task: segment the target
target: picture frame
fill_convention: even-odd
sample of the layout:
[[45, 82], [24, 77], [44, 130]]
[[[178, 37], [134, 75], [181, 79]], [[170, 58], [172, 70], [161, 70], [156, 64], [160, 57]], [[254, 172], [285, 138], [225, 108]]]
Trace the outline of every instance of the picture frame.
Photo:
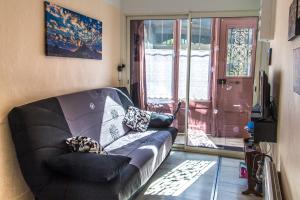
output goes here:
[[293, 91], [299, 95], [300, 95], [300, 48], [298, 48], [293, 50], [293, 60], [294, 64], [293, 69], [294, 73], [293, 78]]
[[45, 1], [44, 3], [45, 9], [45, 43], [46, 55], [49, 56], [63, 57], [80, 58], [102, 60], [102, 21], [95, 19], [89, 17], [70, 10], [49, 2]]
[[288, 41], [290, 41], [296, 38], [296, 36], [300, 34], [300, 10], [299, 6], [300, 6], [299, 0], [293, 0], [292, 4], [290, 6], [289, 11], [289, 15], [288, 32]]

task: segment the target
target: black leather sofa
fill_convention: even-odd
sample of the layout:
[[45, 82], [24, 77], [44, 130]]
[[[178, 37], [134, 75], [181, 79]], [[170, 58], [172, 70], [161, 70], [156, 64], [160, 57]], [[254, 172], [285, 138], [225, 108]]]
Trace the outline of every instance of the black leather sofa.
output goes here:
[[[130, 99], [120, 90], [113, 88], [103, 88], [94, 90], [87, 91], [56, 97], [49, 98], [14, 108], [9, 114], [8, 118], [17, 155], [21, 170], [25, 179], [36, 199], [43, 200], [101, 200], [130, 199], [149, 179], [167, 156], [169, 152], [177, 134], [177, 129], [173, 128], [158, 129], [154, 129], [138, 133], [132, 131], [122, 124], [123, 119], [128, 106], [132, 105]], [[99, 142], [110, 155], [118, 155], [129, 157], [130, 161], [115, 178], [106, 182], [88, 181], [65, 175], [49, 169], [45, 163], [49, 158], [70, 153], [64, 141], [70, 137], [80, 135], [87, 136]], [[112, 135], [111, 128], [119, 130]], [[112, 111], [117, 112], [117, 116], [112, 117]]]

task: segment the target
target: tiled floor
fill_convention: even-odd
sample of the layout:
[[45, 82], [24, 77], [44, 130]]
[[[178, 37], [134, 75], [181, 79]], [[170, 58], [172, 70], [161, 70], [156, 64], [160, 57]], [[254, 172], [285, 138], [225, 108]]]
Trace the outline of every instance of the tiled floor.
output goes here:
[[248, 196], [242, 195], [241, 192], [247, 189], [247, 179], [245, 179], [239, 178], [239, 165], [241, 161], [242, 160], [236, 159], [226, 158], [222, 157], [220, 161], [221, 163], [219, 172], [218, 181], [215, 194], [216, 198], [214, 199], [223, 200], [258, 200], [263, 199], [258, 197], [250, 195]]
[[[225, 158], [219, 158], [215, 156], [184, 152], [172, 151], [171, 154], [154, 175], [149, 182], [136, 198], [136, 200], [157, 200], [161, 199], [174, 200], [248, 200], [260, 200], [260, 198], [241, 195], [241, 192], [247, 187], [247, 183], [246, 179], [239, 179], [239, 164], [241, 160]], [[216, 177], [219, 160], [221, 164], [219, 170], [218, 177]]]

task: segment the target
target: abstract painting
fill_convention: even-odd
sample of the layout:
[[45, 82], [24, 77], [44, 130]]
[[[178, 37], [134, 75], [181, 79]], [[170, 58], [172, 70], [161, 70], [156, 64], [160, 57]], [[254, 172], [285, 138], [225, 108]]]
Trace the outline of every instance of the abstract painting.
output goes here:
[[289, 41], [293, 40], [296, 36], [300, 34], [300, 19], [298, 19], [298, 0], [293, 0], [292, 4], [290, 5], [289, 14], [288, 34], [288, 39]]
[[46, 37], [46, 56], [52, 56], [67, 57], [82, 58], [102, 60], [102, 22], [61, 7], [49, 2], [45, 2], [45, 15]]

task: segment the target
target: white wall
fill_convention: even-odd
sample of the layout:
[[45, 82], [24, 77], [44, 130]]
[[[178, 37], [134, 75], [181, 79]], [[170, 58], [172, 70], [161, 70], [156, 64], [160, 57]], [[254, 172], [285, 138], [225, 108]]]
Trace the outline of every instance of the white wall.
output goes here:
[[272, 64], [269, 69], [269, 80], [271, 84], [272, 95], [278, 105], [278, 127], [277, 131], [278, 137], [277, 148], [271, 153], [277, 157], [277, 165], [280, 170], [281, 179], [284, 195], [286, 200], [300, 200], [300, 192], [299, 188], [300, 184], [300, 175], [299, 171], [300, 165], [300, 153], [299, 149], [300, 145], [300, 136], [299, 132], [300, 128], [300, 95], [299, 95], [293, 91], [293, 77], [294, 73], [293, 68], [294, 63], [293, 60], [293, 49], [300, 48], [300, 35], [294, 41], [288, 41], [288, 33], [289, 7], [293, 0], [277, 0], [277, 4], [275, 22], [275, 31], [274, 40], [270, 42], [273, 49]]
[[260, 0], [121, 0], [122, 7], [123, 11], [126, 15], [144, 15], [167, 14], [179, 14], [188, 13], [189, 11], [193, 12], [226, 11], [232, 11], [255, 10], [259, 10], [260, 4]]
[[104, 0], [104, 2], [107, 2], [105, 3], [110, 4], [116, 7], [120, 8], [121, 4], [120, 0]]

